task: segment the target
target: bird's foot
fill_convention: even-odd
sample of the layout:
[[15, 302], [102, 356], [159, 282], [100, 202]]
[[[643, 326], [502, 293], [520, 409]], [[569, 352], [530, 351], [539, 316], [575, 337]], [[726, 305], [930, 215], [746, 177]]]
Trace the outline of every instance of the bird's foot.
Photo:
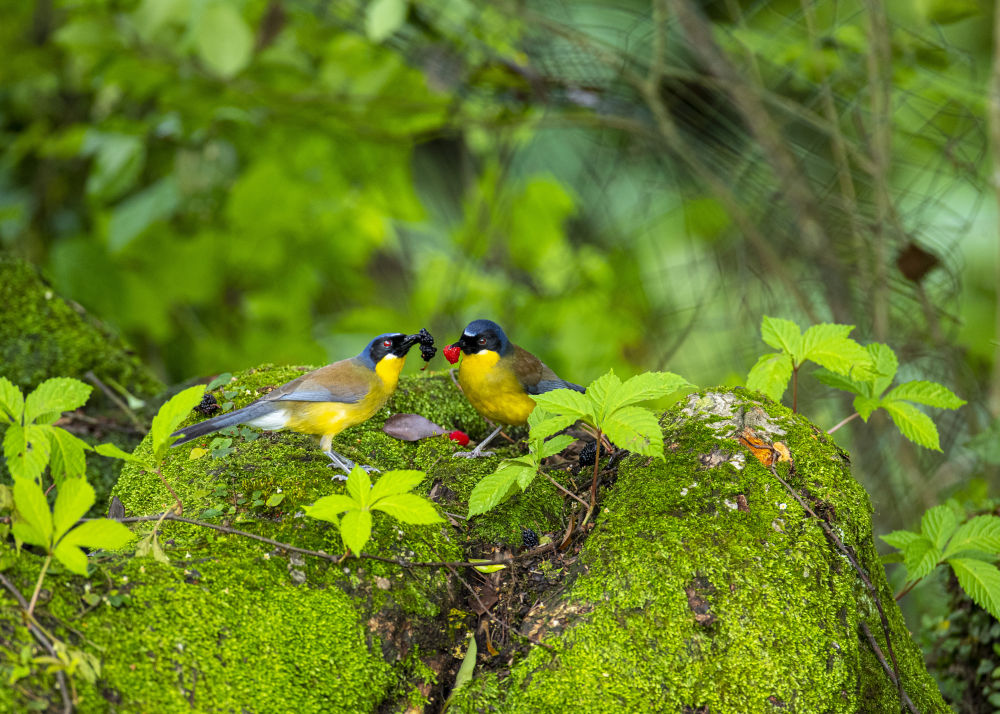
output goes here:
[[364, 470], [365, 472], [370, 474], [373, 473], [382, 473], [378, 468], [368, 465], [360, 465], [360, 468]]
[[336, 474], [331, 478], [334, 480], [347, 480], [347, 477], [354, 468], [357, 465], [367, 473], [380, 473], [380, 470], [375, 467], [367, 465], [359, 465], [347, 458], [333, 451], [328, 451], [324, 453], [331, 459], [331, 463], [327, 467], [344, 471], [345, 475]]
[[495, 453], [491, 451], [481, 451], [479, 447], [470, 452], [457, 452], [453, 454], [453, 457], [472, 458], [483, 458], [495, 456]]

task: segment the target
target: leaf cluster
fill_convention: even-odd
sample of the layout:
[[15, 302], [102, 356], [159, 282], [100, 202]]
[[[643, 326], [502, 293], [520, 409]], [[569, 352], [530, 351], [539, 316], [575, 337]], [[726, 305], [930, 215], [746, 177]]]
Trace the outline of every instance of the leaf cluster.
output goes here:
[[962, 516], [953, 505], [946, 504], [932, 507], [922, 515], [920, 532], [901, 530], [882, 536], [882, 540], [901, 551], [887, 560], [901, 560], [906, 572], [907, 583], [914, 583], [930, 574], [938, 565], [947, 564], [953, 570], [961, 587], [973, 600], [1000, 620], [1000, 571], [994, 563], [1000, 555], [1000, 517], [989, 515], [979, 515], [960, 523]]
[[407, 524], [416, 525], [434, 524], [444, 521], [430, 500], [409, 492], [425, 478], [425, 472], [410, 470], [389, 471], [381, 475], [373, 486], [367, 473], [356, 465], [349, 475], [346, 484], [346, 493], [323, 496], [304, 510], [307, 516], [337, 524], [344, 544], [354, 555], [359, 555], [371, 536], [373, 511], [381, 511]]

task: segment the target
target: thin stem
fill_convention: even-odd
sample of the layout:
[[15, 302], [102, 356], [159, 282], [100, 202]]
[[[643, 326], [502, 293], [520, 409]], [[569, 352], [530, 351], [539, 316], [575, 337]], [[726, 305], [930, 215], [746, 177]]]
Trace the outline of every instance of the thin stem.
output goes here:
[[793, 413], [797, 412], [797, 383], [798, 367], [793, 367], [792, 379], [793, 395], [793, 402], [792, 407]]
[[41, 570], [33, 593], [27, 608], [27, 613], [29, 617], [31, 617], [39, 596], [44, 577], [50, 564], [53, 556], [49, 554], [44, 562]]
[[560, 484], [548, 474], [543, 472], [543, 475], [556, 487], [565, 494], [582, 504], [585, 508], [589, 507], [588, 503], [577, 495], [567, 489]]
[[922, 577], [910, 583], [899, 592], [894, 598], [897, 603], [907, 594], [919, 583], [924, 579]]
[[88, 371], [84, 376], [93, 383], [121, 410], [138, 429], [145, 431], [145, 426], [137, 416], [119, 396], [99, 379], [93, 371]]
[[597, 431], [597, 438], [595, 442], [595, 454], [594, 469], [590, 493], [590, 503], [585, 517], [581, 524], [581, 529], [588, 523], [593, 513], [596, 506], [597, 490], [597, 486], [599, 471], [599, 464], [601, 452], [601, 445], [603, 434], [599, 428]]
[[832, 434], [851, 421], [861, 415], [857, 412], [855, 412], [849, 416], [845, 418], [828, 430], [827, 434]]
[[183, 507], [179, 498], [174, 490], [162, 474], [160, 469], [158, 467], [155, 472], [175, 500], [177, 515], [183, 515]]

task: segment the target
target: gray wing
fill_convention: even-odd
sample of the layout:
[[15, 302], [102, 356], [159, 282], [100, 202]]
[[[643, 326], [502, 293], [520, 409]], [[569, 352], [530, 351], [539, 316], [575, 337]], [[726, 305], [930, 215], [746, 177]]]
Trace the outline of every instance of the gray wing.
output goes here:
[[365, 398], [371, 389], [374, 372], [357, 363], [352, 358], [323, 367], [285, 384], [266, 395], [261, 401], [290, 401], [356, 403]]
[[541, 365], [541, 379], [536, 383], [532, 385], [526, 385], [526, 391], [530, 394], [541, 394], [550, 391], [561, 389], [570, 389], [584, 394], [586, 389], [581, 386], [562, 379], [555, 374], [555, 373], [543, 363]]

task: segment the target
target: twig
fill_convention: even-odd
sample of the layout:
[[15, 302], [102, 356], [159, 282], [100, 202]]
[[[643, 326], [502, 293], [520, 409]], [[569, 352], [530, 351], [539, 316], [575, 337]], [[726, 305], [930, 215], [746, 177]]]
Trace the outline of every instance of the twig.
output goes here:
[[594, 470], [590, 493], [590, 503], [585, 517], [581, 524], [581, 529], [585, 526], [589, 520], [596, 506], [597, 490], [597, 485], [599, 473], [599, 463], [601, 454], [602, 434], [602, 429], [597, 429], [597, 438], [595, 442], [595, 453]]
[[907, 594], [919, 583], [923, 580], [923, 577], [913, 581], [903, 588], [894, 598], [897, 603]]
[[179, 498], [174, 490], [158, 468], [154, 470], [155, 472], [175, 500], [176, 509], [178, 515], [183, 515], [183, 506]]
[[27, 607], [27, 614], [29, 618], [32, 617], [35, 606], [40, 593], [44, 577], [52, 560], [52, 555], [49, 554], [43, 564], [30, 601]]
[[[860, 621], [860, 626], [867, 639], [870, 646], [887, 675], [893, 683], [899, 686], [896, 676], [887, 663], [879, 645], [867, 625], [864, 621]], [[921, 714], [907, 694], [903, 690], [902, 695], [902, 701], [912, 714]]]
[[827, 434], [832, 434], [851, 421], [861, 415], [857, 412], [855, 412], [849, 416], [845, 418], [828, 430]]
[[86, 378], [97, 386], [115, 405], [121, 409], [137, 428], [145, 432], [146, 427], [137, 416], [119, 396], [99, 379], [92, 370], [88, 370], [85, 374]]
[[585, 509], [589, 507], [587, 502], [575, 494], [564, 487], [560, 484], [548, 474], [544, 472], [542, 472], [545, 477], [562, 492], [582, 504]]

